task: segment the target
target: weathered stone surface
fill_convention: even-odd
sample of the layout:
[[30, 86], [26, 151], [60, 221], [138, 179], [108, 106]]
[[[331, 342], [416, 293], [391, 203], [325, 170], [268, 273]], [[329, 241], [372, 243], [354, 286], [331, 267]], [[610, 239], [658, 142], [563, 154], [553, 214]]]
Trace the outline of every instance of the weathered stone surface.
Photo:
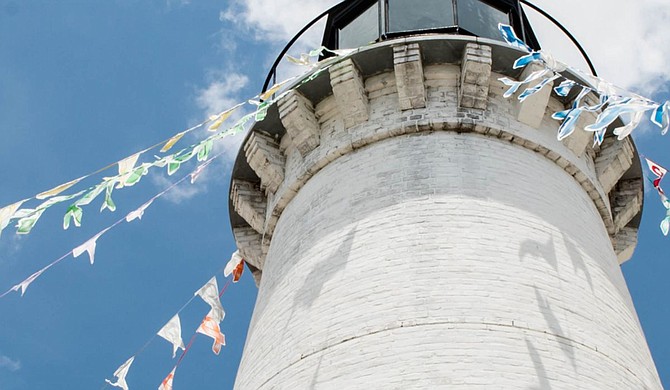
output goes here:
[[263, 233], [264, 229], [266, 209], [266, 198], [260, 190], [259, 186], [253, 183], [235, 179], [232, 183], [231, 199], [235, 210], [256, 232]]
[[320, 141], [320, 129], [317, 120], [315, 116], [313, 104], [305, 97], [294, 90], [279, 100], [278, 105], [279, 113], [281, 121], [294, 145], [303, 157], [318, 146]]
[[405, 110], [425, 107], [426, 103], [425, 82], [420, 49], [417, 43], [397, 46], [393, 47], [394, 59], [394, 68], [400, 109]]
[[483, 110], [487, 108], [492, 62], [490, 47], [473, 43], [468, 43], [465, 48], [463, 55], [461, 66], [461, 73], [458, 99], [460, 108], [474, 108]]
[[609, 193], [614, 186], [628, 169], [631, 167], [634, 154], [634, 149], [629, 138], [619, 141], [614, 137], [607, 137], [604, 141], [596, 158], [595, 165], [598, 178], [605, 192]]
[[334, 65], [330, 69], [330, 81], [334, 95], [340, 111], [344, 116], [345, 127], [349, 128], [367, 121], [369, 117], [368, 108], [368, 98], [366, 94], [362, 77], [359, 70], [351, 59], [347, 59]]
[[281, 152], [278, 143], [272, 138], [254, 131], [243, 148], [250, 166], [254, 170], [261, 180], [261, 185], [269, 191], [275, 193], [279, 186], [284, 181], [284, 172], [285, 158]]

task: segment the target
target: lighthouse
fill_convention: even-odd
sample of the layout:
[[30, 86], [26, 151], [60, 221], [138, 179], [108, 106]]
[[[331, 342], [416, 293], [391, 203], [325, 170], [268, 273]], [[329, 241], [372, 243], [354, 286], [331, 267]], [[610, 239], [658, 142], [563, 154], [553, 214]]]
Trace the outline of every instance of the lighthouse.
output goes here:
[[[502, 41], [497, 25], [508, 24], [533, 49], [541, 48], [518, 0], [348, 0], [326, 11], [323, 44], [329, 49], [357, 48], [346, 57], [329, 59], [290, 85], [290, 92], [282, 96], [252, 128], [235, 160], [229, 197], [231, 222], [236, 242], [259, 289], [235, 389], [265, 389], [663, 389], [620, 268], [634, 253], [642, 208], [643, 186], [639, 156], [631, 137], [619, 141], [610, 130], [601, 145], [594, 145], [592, 133], [580, 130], [560, 141], [556, 136], [560, 123], [550, 116], [571, 106], [575, 95], [558, 96], [549, 84], [523, 102], [502, 97], [507, 88], [499, 78], [525, 79], [538, 65], [514, 70], [511, 64], [524, 53]], [[562, 75], [582, 85], [588, 81], [567, 69]], [[595, 119], [594, 112], [580, 117], [580, 129]], [[600, 97], [590, 92], [585, 101], [595, 104]], [[274, 65], [265, 87], [276, 73]]]

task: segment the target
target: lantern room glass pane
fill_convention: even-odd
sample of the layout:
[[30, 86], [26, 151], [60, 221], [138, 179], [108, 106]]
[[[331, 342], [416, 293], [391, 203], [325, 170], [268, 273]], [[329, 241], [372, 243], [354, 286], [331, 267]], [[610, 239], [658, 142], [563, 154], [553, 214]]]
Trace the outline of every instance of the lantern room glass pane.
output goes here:
[[379, 25], [379, 4], [375, 3], [355, 19], [339, 30], [338, 39], [339, 48], [356, 48], [377, 40], [380, 36]]
[[452, 0], [388, 0], [389, 32], [396, 32], [420, 30], [453, 26], [455, 25]]
[[510, 19], [508, 14], [479, 0], [458, 0], [458, 19], [459, 27], [464, 29], [480, 37], [489, 38], [497, 40], [503, 40], [497, 26], [499, 23], [510, 24]]

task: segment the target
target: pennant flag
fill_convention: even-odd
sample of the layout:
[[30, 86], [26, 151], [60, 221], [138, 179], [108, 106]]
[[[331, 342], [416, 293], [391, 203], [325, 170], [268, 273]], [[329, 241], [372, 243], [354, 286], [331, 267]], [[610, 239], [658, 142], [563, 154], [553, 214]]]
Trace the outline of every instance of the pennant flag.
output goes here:
[[660, 185], [662, 180], [668, 171], [663, 167], [647, 158], [645, 159], [650, 170], [657, 178], [653, 182], [654, 188], [658, 191], [660, 195], [664, 196], [664, 192]]
[[23, 297], [27, 289], [30, 285], [33, 282], [43, 273], [50, 268], [53, 264], [50, 264], [44, 268], [39, 271], [36, 272], [27, 278], [27, 279], [11, 288], [10, 291], [17, 291], [21, 290], [21, 296]]
[[613, 134], [617, 135], [617, 139], [620, 141], [624, 139], [631, 134], [633, 130], [639, 126], [644, 117], [644, 112], [640, 111], [632, 114], [632, 117], [629, 123], [621, 127], [614, 129]]
[[275, 84], [262, 94], [260, 95], [260, 99], [264, 101], [269, 99], [282, 88], [285, 84], [294, 79], [295, 78], [291, 78]]
[[569, 94], [570, 90], [577, 84], [573, 81], [571, 80], [564, 80], [560, 85], [554, 88], [555, 93], [561, 97], [565, 97]]
[[81, 222], [83, 215], [83, 210], [75, 204], [69, 207], [64, 217], [63, 225], [63, 229], [67, 230], [69, 228], [71, 220], [73, 221], [76, 227], [81, 227]]
[[225, 313], [220, 301], [219, 296], [219, 292], [216, 277], [214, 277], [209, 281], [199, 290], [194, 294], [200, 296], [206, 303], [210, 305], [211, 309], [209, 316], [217, 320], [217, 323], [221, 322], [225, 317]]
[[244, 268], [244, 260], [239, 253], [239, 251], [235, 251], [227, 264], [224, 269], [224, 276], [227, 277], [233, 274], [233, 282], [236, 283], [240, 278], [243, 272]]
[[134, 185], [140, 181], [142, 177], [149, 173], [149, 169], [153, 164], [144, 163], [134, 169], [129, 173], [124, 176], [123, 185], [129, 187]]
[[108, 183], [104, 182], [99, 184], [81, 198], [74, 203], [78, 206], [83, 206], [88, 205], [94, 200], [105, 190]]
[[79, 178], [64, 184], [62, 184], [50, 190], [41, 193], [37, 195], [36, 194], [36, 199], [42, 200], [59, 194], [77, 184], [83, 178]]
[[129, 213], [125, 218], [126, 222], [131, 222], [136, 219], [141, 219], [142, 218], [145, 211], [152, 203], [154, 199], [151, 199], [151, 200], [141, 206], [137, 209]]
[[118, 167], [119, 175], [124, 175], [130, 172], [131, 172], [139, 158], [141, 153], [138, 153], [118, 162]]
[[211, 116], [209, 119], [214, 122], [210, 126], [208, 130], [210, 131], [214, 131], [218, 130], [221, 125], [240, 107], [245, 103], [241, 103], [217, 115]]
[[211, 151], [213, 147], [213, 139], [206, 139], [206, 140], [200, 143], [193, 151], [197, 150], [197, 161], [204, 161], [208, 158]]
[[667, 133], [670, 126], [670, 101], [667, 101], [663, 104], [659, 104], [653, 112], [652, 114], [651, 121], [655, 124], [662, 129], [661, 134], [664, 135]]
[[502, 36], [507, 43], [512, 46], [525, 51], [530, 52], [533, 50], [521, 40], [516, 35], [512, 27], [503, 23], [499, 23], [498, 28], [502, 35]]
[[215, 159], [211, 159], [206, 162], [198, 166], [196, 170], [190, 174], [191, 179], [190, 180], [190, 184], [194, 184], [197, 179], [208, 165], [212, 164], [210, 163]]
[[[41, 209], [23, 209], [16, 212], [15, 217], [19, 218], [21, 216], [17, 224], [17, 234], [29, 234], [36, 224], [46, 209]], [[23, 211], [25, 213], [20, 213]]]
[[26, 201], [22, 200], [11, 205], [3, 207], [0, 211], [0, 236], [3, 229], [7, 227], [10, 221], [23, 203]]
[[661, 196], [662, 202], [665, 208], [667, 209], [666, 216], [662, 221], [660, 225], [660, 227], [665, 237], [666, 236], [670, 233], [670, 201], [665, 195], [661, 194]]
[[547, 78], [544, 79], [539, 83], [535, 86], [531, 88], [527, 88], [524, 92], [519, 95], [518, 100], [522, 102], [526, 100], [529, 97], [538, 92], [548, 84], [552, 82], [560, 77], [559, 75], [554, 75], [554, 76]]
[[510, 87], [503, 95], [504, 98], [508, 98], [514, 94], [518, 90], [521, 85], [527, 84], [533, 81], [541, 78], [550, 71], [547, 69], [542, 69], [533, 72], [529, 75], [522, 81], [515, 81], [510, 79], [506, 77], [499, 78], [499, 81], [506, 85]]
[[606, 109], [598, 116], [595, 123], [585, 127], [585, 130], [597, 132], [604, 130], [622, 114], [632, 114], [636, 112], [643, 112], [654, 108], [650, 103], [637, 100], [627, 99], [616, 104], [610, 103]]
[[90, 260], [90, 264], [93, 265], [94, 263], [96, 247], [98, 238], [111, 228], [107, 228], [96, 235], [81, 245], [74, 249], [73, 248], [72, 254], [75, 259], [85, 252], [87, 252]]
[[175, 367], [162, 382], [158, 390], [172, 390], [173, 382], [174, 374], [175, 376], [176, 367]]
[[114, 181], [109, 181], [106, 186], [105, 197], [103, 204], [101, 205], [100, 212], [105, 211], [103, 210], [108, 209], [112, 212], [116, 211], [116, 206], [112, 199], [111, 195], [114, 188]]
[[170, 150], [186, 133], [187, 132], [182, 132], [175, 135], [167, 141], [160, 151], [162, 153], [164, 153]]
[[185, 351], [185, 347], [181, 335], [181, 327], [179, 315], [177, 314], [162, 328], [158, 331], [157, 335], [163, 338], [169, 342], [173, 345], [173, 359], [176, 355], [176, 351], [180, 348]]
[[212, 346], [212, 350], [214, 354], [219, 355], [222, 346], [225, 346], [225, 336], [220, 332], [219, 322], [212, 316], [217, 314], [212, 311], [203, 319], [201, 324], [198, 328], [196, 332], [211, 337], [214, 341]]
[[114, 375], [117, 379], [115, 383], [112, 383], [109, 379], [105, 379], [106, 382], [112, 386], [121, 388], [125, 390], [128, 390], [128, 385], [125, 379], [127, 375], [131, 365], [133, 363], [135, 356], [134, 356], [129, 359], [117, 369], [114, 373]]

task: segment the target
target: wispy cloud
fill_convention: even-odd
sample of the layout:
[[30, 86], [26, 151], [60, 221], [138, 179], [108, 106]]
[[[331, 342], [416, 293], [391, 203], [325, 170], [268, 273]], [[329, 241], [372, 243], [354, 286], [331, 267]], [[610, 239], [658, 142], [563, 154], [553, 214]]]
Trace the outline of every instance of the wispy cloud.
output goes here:
[[[206, 169], [200, 176], [197, 181], [193, 184], [186, 180], [163, 195], [162, 198], [174, 204], [180, 204], [193, 198], [198, 195], [207, 191], [207, 187], [204, 184], [208, 175], [208, 169]], [[151, 177], [153, 184], [160, 188], [166, 188], [172, 185], [177, 180], [179, 180], [179, 176], [175, 174], [175, 177], [168, 177], [162, 174], [160, 175], [155, 175]], [[183, 171], [185, 175], [188, 171], [184, 168], [178, 172]]]
[[6, 369], [12, 372], [15, 372], [21, 369], [22, 366], [20, 361], [18, 360], [14, 360], [6, 356], [2, 355], [0, 355], [0, 369]]
[[207, 77], [208, 83], [206, 87], [200, 88], [196, 91], [196, 102], [199, 108], [203, 110], [208, 115], [212, 115], [234, 106], [241, 100], [240, 92], [249, 84], [249, 78], [245, 75], [235, 71], [217, 70], [208, 70]]

